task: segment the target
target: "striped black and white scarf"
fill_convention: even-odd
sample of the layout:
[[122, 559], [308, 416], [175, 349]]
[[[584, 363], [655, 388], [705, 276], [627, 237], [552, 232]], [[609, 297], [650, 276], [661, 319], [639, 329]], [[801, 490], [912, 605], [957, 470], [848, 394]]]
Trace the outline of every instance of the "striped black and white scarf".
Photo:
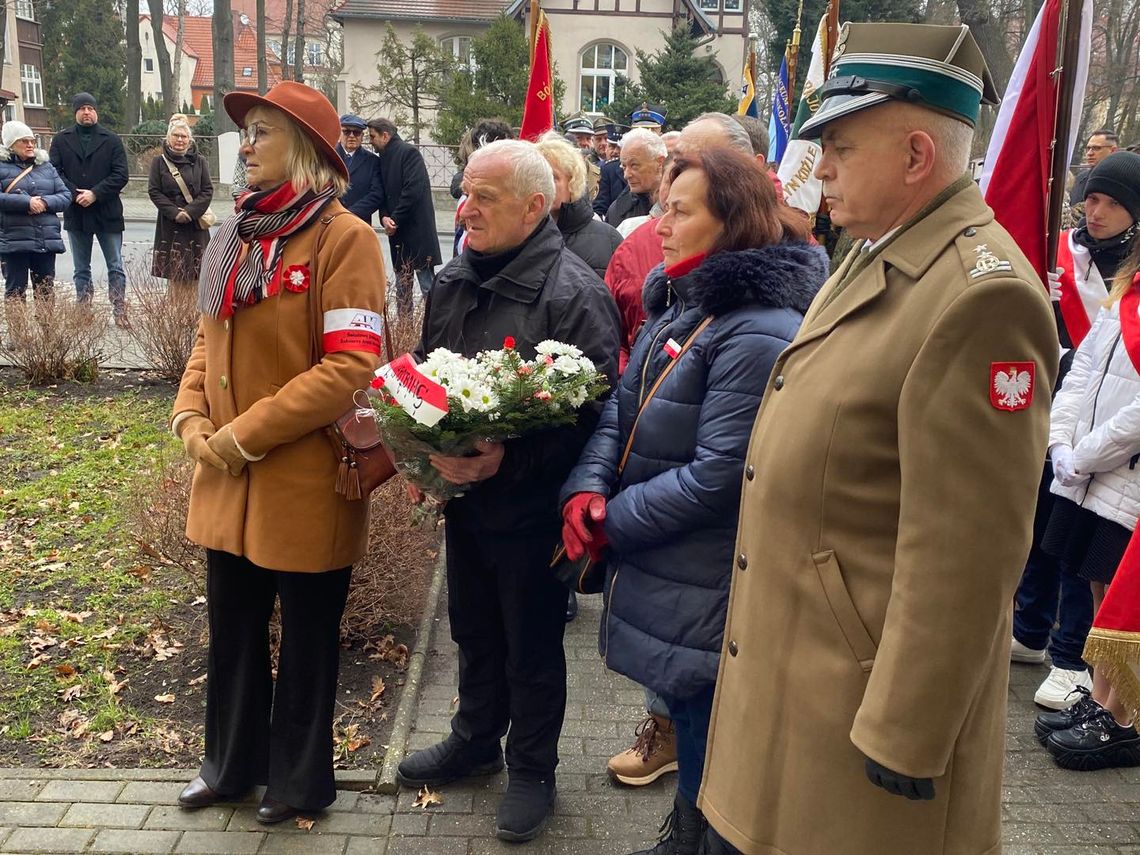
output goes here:
[[[276, 189], [246, 193], [237, 199], [234, 215], [223, 221], [204, 253], [199, 284], [199, 310], [212, 318], [228, 318], [237, 308], [255, 304], [269, 294], [288, 238], [316, 219], [327, 204], [334, 198], [335, 190], [331, 184], [320, 191], [306, 190], [300, 193], [290, 182]], [[250, 250], [242, 257], [243, 247], [247, 244]], [[263, 250], [262, 241], [268, 241]]]

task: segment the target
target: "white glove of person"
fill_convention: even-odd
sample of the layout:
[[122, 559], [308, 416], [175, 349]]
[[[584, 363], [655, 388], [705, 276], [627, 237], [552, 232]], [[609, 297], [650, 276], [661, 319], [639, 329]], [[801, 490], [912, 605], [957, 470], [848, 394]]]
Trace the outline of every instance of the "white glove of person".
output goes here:
[[1050, 451], [1054, 474], [1056, 479], [1062, 486], [1069, 487], [1076, 486], [1086, 480], [1086, 476], [1080, 474], [1075, 471], [1073, 461], [1073, 449], [1067, 445], [1056, 445]]
[[1061, 298], [1061, 294], [1060, 277], [1063, 272], [1063, 268], [1058, 268], [1047, 273], [1048, 281], [1048, 287], [1050, 299], [1054, 302], [1058, 302]]

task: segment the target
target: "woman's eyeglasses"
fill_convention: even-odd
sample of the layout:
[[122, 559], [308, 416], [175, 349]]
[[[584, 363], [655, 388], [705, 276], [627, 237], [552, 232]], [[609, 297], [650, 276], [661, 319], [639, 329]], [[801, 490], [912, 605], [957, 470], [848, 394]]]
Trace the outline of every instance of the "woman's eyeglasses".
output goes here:
[[256, 145], [264, 136], [269, 130], [273, 130], [272, 126], [267, 125], [263, 123], [255, 121], [246, 126], [243, 130], [242, 135], [242, 142], [248, 143], [251, 147]]

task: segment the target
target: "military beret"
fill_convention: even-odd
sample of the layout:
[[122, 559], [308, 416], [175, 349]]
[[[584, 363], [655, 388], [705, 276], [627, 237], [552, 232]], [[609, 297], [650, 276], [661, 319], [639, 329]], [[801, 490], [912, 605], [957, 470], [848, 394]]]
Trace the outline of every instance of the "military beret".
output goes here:
[[955, 26], [889, 23], [845, 23], [842, 28], [833, 54], [831, 74], [818, 93], [823, 102], [817, 112], [801, 126], [797, 137], [804, 139], [820, 138], [824, 126], [834, 119], [893, 100], [917, 105], [950, 116], [974, 127], [979, 116], [981, 103], [998, 104], [998, 95], [983, 55], [966, 25]]

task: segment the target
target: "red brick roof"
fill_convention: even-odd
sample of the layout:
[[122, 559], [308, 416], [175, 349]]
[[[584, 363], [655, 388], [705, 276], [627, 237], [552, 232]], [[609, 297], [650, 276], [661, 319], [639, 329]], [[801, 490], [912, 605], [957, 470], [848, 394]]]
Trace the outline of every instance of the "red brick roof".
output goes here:
[[[201, 90], [208, 94], [212, 93], [214, 82], [214, 63], [212, 25], [212, 17], [188, 16], [184, 19], [184, 49], [188, 55], [193, 56], [198, 60], [191, 83], [192, 90]], [[256, 32], [254, 26], [241, 25], [239, 14], [235, 12], [234, 31], [234, 84], [236, 89], [257, 90], [257, 65]], [[267, 49], [268, 67], [268, 85], [272, 86], [280, 80], [275, 58]], [[164, 30], [169, 26], [176, 28], [178, 19], [168, 16], [164, 22]], [[245, 67], [252, 67], [252, 76], [244, 77], [242, 72]]]
[[511, 0], [339, 0], [332, 12], [333, 17], [339, 19], [362, 18], [388, 20], [441, 20], [467, 22], [488, 22], [516, 3]]
[[[163, 25], [163, 32], [173, 45], [177, 43], [177, 18], [170, 16], [164, 16]], [[183, 51], [189, 56], [195, 58], [199, 58], [197, 51], [184, 40], [183, 45]], [[149, 14], [142, 14], [140, 17], [140, 22], [145, 21], [147, 26], [150, 26], [151, 19]]]
[[[286, 0], [265, 0], [266, 27], [267, 33], [274, 35], [282, 33], [282, 25], [286, 9]], [[307, 0], [306, 7], [307, 30], [323, 33], [323, 27], [313, 25], [329, 12], [337, 0]], [[246, 15], [252, 26], [256, 26], [256, 8], [257, 0], [232, 0], [231, 7], [233, 12]], [[297, 4], [294, 0], [293, 7], [295, 17]], [[291, 31], [296, 30], [294, 21]]]

